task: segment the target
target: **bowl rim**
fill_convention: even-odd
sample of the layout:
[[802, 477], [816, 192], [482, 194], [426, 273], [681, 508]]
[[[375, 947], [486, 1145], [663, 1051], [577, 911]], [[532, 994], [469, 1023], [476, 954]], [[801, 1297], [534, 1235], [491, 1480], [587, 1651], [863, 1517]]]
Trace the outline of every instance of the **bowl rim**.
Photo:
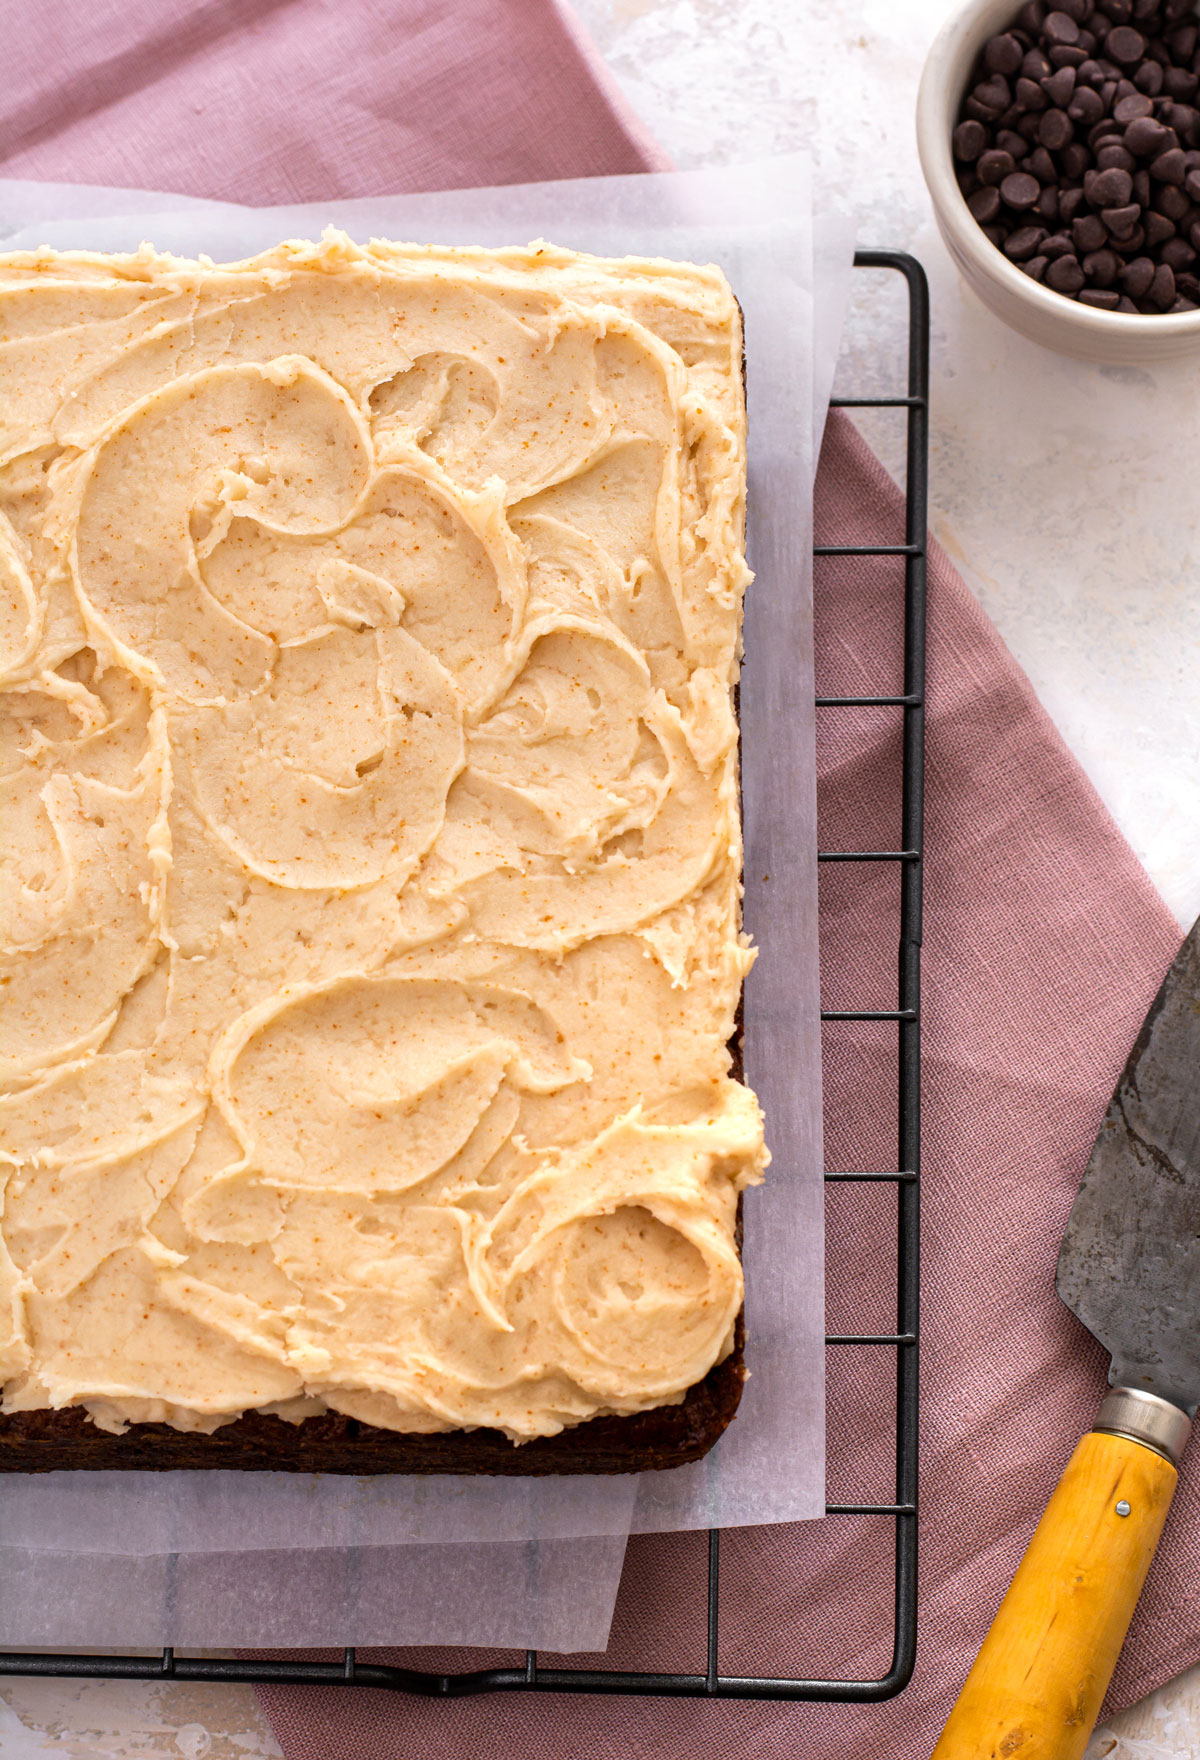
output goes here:
[[967, 0], [943, 24], [928, 53], [921, 76], [916, 105], [917, 151], [936, 214], [952, 250], [980, 273], [1050, 321], [1065, 324], [1079, 332], [1088, 331], [1096, 338], [1156, 337], [1161, 341], [1200, 334], [1200, 311], [1157, 315], [1112, 312], [1080, 304], [1029, 278], [986, 238], [968, 207], [957, 180], [952, 149], [952, 133], [972, 61], [994, 26], [992, 16], [1017, 18], [1021, 0]]

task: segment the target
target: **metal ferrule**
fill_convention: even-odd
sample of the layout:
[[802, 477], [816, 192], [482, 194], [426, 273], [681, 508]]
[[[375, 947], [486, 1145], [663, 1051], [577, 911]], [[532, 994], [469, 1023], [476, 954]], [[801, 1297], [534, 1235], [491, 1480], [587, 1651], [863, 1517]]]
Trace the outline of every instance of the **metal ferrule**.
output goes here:
[[1103, 1401], [1093, 1428], [1097, 1431], [1126, 1437], [1155, 1451], [1177, 1467], [1191, 1431], [1191, 1421], [1184, 1410], [1159, 1396], [1124, 1386], [1110, 1388]]

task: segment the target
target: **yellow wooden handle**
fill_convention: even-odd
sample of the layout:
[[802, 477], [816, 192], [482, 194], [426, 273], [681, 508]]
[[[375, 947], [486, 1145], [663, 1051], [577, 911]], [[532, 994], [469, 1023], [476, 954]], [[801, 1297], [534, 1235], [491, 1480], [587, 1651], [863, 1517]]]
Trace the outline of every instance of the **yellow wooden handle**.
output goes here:
[[1087, 1745], [1163, 1527], [1177, 1480], [1176, 1470], [1162, 1455], [1125, 1437], [1093, 1432], [1080, 1441], [1043, 1515], [935, 1749], [932, 1760], [1078, 1760]]

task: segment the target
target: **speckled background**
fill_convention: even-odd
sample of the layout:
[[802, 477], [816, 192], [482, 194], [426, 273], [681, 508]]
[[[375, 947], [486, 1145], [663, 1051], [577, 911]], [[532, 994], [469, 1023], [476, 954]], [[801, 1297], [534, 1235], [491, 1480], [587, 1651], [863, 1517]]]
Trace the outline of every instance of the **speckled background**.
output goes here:
[[[933, 525], [1031, 677], [1039, 694], [1182, 923], [1200, 913], [1200, 566], [1193, 517], [1196, 445], [1200, 432], [1200, 362], [1151, 370], [1094, 368], [1052, 356], [1006, 331], [960, 286], [935, 232], [917, 163], [911, 116], [923, 55], [950, 7], [942, 0], [576, 0], [577, 7], [632, 102], [681, 167], [809, 148], [829, 199], [859, 215], [861, 242], [908, 247], [926, 263], [934, 292]], [[1, 1760], [111, 1756], [116, 1760], [257, 1760], [280, 1753], [248, 1689], [9, 1681], [0, 1700]], [[1200, 1750], [1200, 1669], [1095, 1734], [1087, 1760], [1191, 1760]], [[861, 289], [850, 323], [843, 389], [878, 386], [902, 339], [903, 309], [876, 284]], [[890, 417], [879, 417], [867, 431], [886, 461], [899, 462], [901, 433]]]

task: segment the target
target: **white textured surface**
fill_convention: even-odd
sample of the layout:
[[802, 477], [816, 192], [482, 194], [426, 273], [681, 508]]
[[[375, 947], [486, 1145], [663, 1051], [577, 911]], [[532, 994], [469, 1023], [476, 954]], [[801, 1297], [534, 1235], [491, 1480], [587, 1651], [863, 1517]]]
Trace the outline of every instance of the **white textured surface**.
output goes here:
[[[575, 0], [578, 8], [637, 109], [681, 165], [712, 164], [808, 146], [818, 155], [826, 189], [860, 215], [860, 241], [912, 247], [930, 272], [934, 303], [934, 527], [976, 589], [1181, 922], [1200, 911], [1200, 567], [1192, 536], [1194, 460], [1200, 423], [1200, 369], [1117, 374], [1063, 362], [1008, 334], [960, 289], [932, 226], [916, 162], [910, 117], [924, 51], [948, 9], [946, 0]], [[0, 1756], [175, 1757], [191, 1760], [252, 1760], [279, 1754], [246, 1689], [9, 1682], [0, 1709]], [[1199, 1670], [1164, 1689], [1093, 1739], [1087, 1760], [1191, 1760], [1200, 1750]], [[843, 388], [863, 388], [900, 341], [901, 305], [860, 298]], [[897, 458], [899, 435], [883, 419], [869, 435], [890, 463]]]
[[157, 1683], [88, 1681], [72, 1682], [24, 1679], [7, 1682], [0, 1705], [0, 1757], [7, 1760], [137, 1760], [280, 1760], [281, 1751], [249, 1687], [210, 1687]]

